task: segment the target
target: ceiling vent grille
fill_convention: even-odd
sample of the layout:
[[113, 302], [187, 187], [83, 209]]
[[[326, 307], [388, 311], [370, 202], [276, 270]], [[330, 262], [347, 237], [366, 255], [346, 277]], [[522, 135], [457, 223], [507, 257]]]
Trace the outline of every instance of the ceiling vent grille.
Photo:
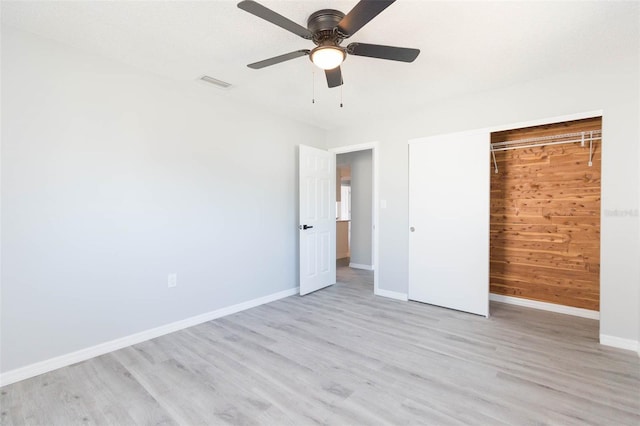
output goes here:
[[232, 86], [231, 84], [215, 78], [205, 75], [201, 77], [200, 76], [200, 80], [211, 84], [223, 89], [227, 89]]

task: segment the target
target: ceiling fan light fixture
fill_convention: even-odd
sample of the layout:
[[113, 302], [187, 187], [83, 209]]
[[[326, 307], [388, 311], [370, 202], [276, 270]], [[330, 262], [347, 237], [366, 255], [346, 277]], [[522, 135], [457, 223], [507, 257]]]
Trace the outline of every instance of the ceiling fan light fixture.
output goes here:
[[346, 58], [345, 50], [337, 46], [331, 45], [327, 46], [319, 46], [313, 49], [310, 54], [310, 59], [315, 65], [324, 70], [331, 70], [341, 65]]
[[355, 6], [346, 14], [340, 11], [332, 9], [321, 9], [312, 13], [307, 20], [306, 28], [253, 0], [242, 0], [237, 4], [238, 8], [307, 40], [312, 41], [317, 47], [311, 49], [300, 49], [246, 65], [252, 69], [259, 69], [277, 64], [303, 56], [308, 56], [312, 63], [324, 71], [327, 81], [327, 87], [332, 88], [342, 86], [344, 82], [340, 66], [348, 56], [358, 56], [404, 62], [413, 62], [419, 54], [421, 50], [399, 47], [355, 42], [340, 48], [341, 43], [352, 36], [397, 0], [359, 0]]

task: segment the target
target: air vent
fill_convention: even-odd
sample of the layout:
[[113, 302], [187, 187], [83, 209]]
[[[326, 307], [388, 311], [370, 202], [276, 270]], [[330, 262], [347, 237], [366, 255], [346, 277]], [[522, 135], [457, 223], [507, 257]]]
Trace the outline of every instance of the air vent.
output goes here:
[[223, 89], [227, 89], [232, 86], [231, 84], [206, 75], [200, 78], [200, 81], [201, 80], [214, 85], [218, 87]]

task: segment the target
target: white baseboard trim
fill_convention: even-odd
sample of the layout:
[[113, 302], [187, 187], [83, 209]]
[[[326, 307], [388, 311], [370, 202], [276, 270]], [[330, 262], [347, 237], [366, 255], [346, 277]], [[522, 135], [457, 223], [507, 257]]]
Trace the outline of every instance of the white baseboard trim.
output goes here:
[[349, 263], [349, 267], [351, 268], [360, 269], [366, 270], [373, 271], [374, 269], [373, 265], [369, 265], [353, 263]]
[[600, 334], [600, 344], [604, 345], [637, 352], [640, 356], [640, 342], [630, 339], [621, 338], [613, 336], [608, 335]]
[[300, 293], [297, 287], [230, 306], [151, 329], [106, 342], [53, 358], [5, 372], [0, 374], [0, 387], [4, 386], [45, 373], [60, 368], [64, 367], [120, 349], [190, 327], [219, 318]]
[[375, 291], [375, 295], [403, 301], [408, 301], [408, 297], [407, 294], [398, 292], [391, 291], [387, 290], [378, 289]]
[[572, 307], [556, 304], [508, 296], [490, 293], [490, 300], [500, 302], [526, 307], [554, 312], [598, 320], [600, 316], [599, 312], [585, 309]]

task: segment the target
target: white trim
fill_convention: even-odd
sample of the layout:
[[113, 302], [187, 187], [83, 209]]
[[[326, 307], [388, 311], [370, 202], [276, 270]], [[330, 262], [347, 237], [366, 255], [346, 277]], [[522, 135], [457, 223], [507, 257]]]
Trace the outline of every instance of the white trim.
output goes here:
[[635, 351], [640, 353], [640, 342], [630, 339], [619, 338], [619, 337], [600, 334], [600, 344], [627, 350]]
[[375, 270], [374, 269], [373, 265], [369, 265], [353, 263], [349, 263], [349, 266], [350, 268], [367, 270], [371, 271]]
[[515, 297], [490, 293], [490, 300], [505, 303], [531, 308], [565, 314], [586, 318], [599, 320], [600, 316], [600, 312], [596, 311], [579, 308], [556, 304]]
[[330, 148], [329, 151], [338, 154], [348, 153], [352, 152], [361, 151], [378, 148], [378, 142], [370, 142], [368, 143], [364, 143], [352, 145]]
[[408, 145], [419, 144], [423, 143], [427, 141], [427, 139], [438, 139], [444, 136], [449, 136], [453, 135], [462, 137], [466, 136], [477, 135], [482, 135], [487, 134], [487, 137], [493, 131], [488, 128], [483, 128], [479, 129], [476, 129], [444, 134], [431, 135], [417, 138], [409, 139], [407, 142]]
[[584, 119], [599, 117], [603, 116], [604, 112], [602, 109], [592, 111], [577, 113], [532, 120], [504, 125], [494, 126], [487, 129], [491, 132], [495, 132], [542, 125], [551, 124]]
[[375, 295], [402, 301], [408, 301], [408, 299], [407, 294], [403, 293], [386, 290], [380, 289], [376, 289], [374, 293]]
[[374, 294], [378, 294], [379, 288], [379, 215], [378, 211], [379, 207], [379, 142], [371, 142], [332, 148], [328, 151], [338, 154], [367, 150], [372, 149], [373, 186], [372, 191], [372, 221], [373, 225], [372, 242], [372, 257], [373, 265], [370, 267], [377, 272], [374, 275]]
[[99, 344], [70, 353], [5, 372], [0, 374], [0, 387], [33, 377], [53, 370], [71, 365], [98, 356], [174, 332], [229, 315], [294, 295], [298, 294], [300, 288], [296, 287], [251, 300], [185, 319]]

